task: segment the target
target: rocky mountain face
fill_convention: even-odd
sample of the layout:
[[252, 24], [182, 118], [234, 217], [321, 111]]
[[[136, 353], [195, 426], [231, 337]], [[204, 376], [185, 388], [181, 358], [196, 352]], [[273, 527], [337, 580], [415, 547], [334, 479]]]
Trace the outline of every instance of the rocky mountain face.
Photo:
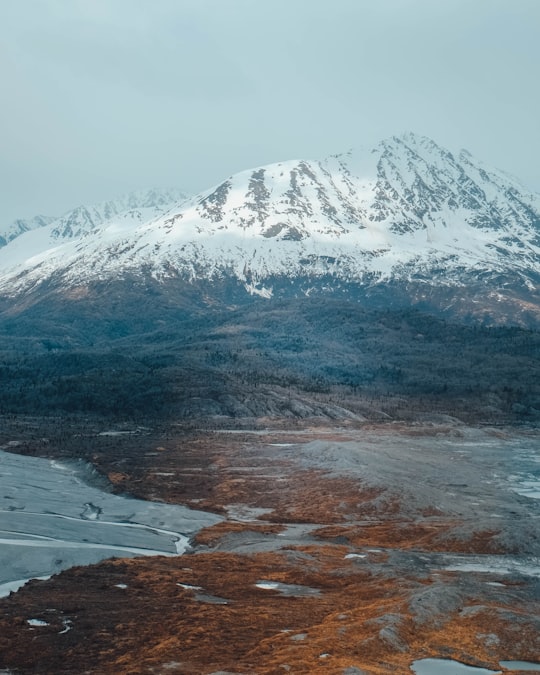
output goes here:
[[233, 175], [218, 186], [178, 204], [163, 214], [157, 212], [170, 202], [172, 195], [100, 205], [91, 209], [81, 207], [37, 232], [29, 233], [0, 252], [0, 293], [11, 296], [52, 282], [60, 290], [127, 275], [164, 281], [178, 277], [190, 282], [234, 282], [250, 294], [267, 297], [289, 293], [292, 285], [295, 294], [306, 295], [316, 292], [347, 293], [353, 288], [370, 297], [402, 296], [406, 304], [456, 308], [456, 314], [479, 314], [487, 306], [497, 322], [534, 323], [540, 319], [538, 287], [540, 280], [540, 195], [530, 193], [509, 175], [485, 167], [464, 150], [457, 157], [426, 138], [409, 134], [384, 140], [375, 147], [332, 156], [320, 161], [287, 161]]

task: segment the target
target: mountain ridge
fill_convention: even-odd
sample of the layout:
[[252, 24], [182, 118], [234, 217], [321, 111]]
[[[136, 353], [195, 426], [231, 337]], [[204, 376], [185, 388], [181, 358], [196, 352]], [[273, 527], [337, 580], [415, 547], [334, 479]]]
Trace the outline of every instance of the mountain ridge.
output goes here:
[[516, 318], [525, 311], [540, 314], [539, 282], [540, 270], [540, 195], [532, 193], [502, 171], [485, 167], [464, 150], [457, 157], [430, 139], [410, 133], [384, 140], [372, 148], [331, 156], [323, 160], [289, 160], [237, 173], [214, 187], [169, 208], [167, 212], [126, 224], [118, 214], [91, 226], [73, 227], [68, 219], [51, 229], [48, 248], [44, 243], [31, 257], [25, 257], [24, 245], [36, 239], [36, 233], [26, 234], [0, 251], [0, 294], [14, 296], [53, 284], [60, 292], [89, 283], [137, 276], [162, 282], [179, 277], [190, 283], [235, 281], [249, 294], [269, 298], [292, 283], [297, 293], [330, 292], [359, 285], [369, 293], [385, 284], [409, 286], [412, 305], [429, 289], [454, 289], [459, 296], [471, 287], [471, 305], [481, 302], [483, 291], [492, 303], [516, 304]]
[[0, 248], [4, 247], [11, 241], [26, 232], [49, 225], [56, 218], [49, 216], [37, 215], [28, 219], [19, 218], [0, 228]]
[[93, 233], [112, 219], [131, 227], [158, 215], [187, 198], [185, 193], [175, 188], [162, 189], [152, 188], [147, 190], [132, 191], [118, 197], [91, 205], [80, 205], [66, 212], [61, 217], [37, 216], [27, 220], [19, 219], [0, 230], [0, 249], [11, 243], [9, 250], [0, 252], [0, 268], [14, 266], [40, 253], [44, 253], [70, 241], [80, 239]]

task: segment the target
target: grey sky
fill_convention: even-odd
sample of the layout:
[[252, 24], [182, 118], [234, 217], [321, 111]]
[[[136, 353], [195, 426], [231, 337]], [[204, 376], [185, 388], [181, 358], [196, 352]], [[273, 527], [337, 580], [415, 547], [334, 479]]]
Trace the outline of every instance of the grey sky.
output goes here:
[[540, 0], [0, 0], [0, 74], [2, 85], [0, 112], [0, 221], [37, 214], [58, 214], [77, 205], [110, 198], [130, 189], [174, 185], [191, 192], [208, 188], [233, 172], [282, 159], [322, 157], [408, 130], [427, 135], [454, 151], [464, 146], [480, 159], [513, 173], [531, 188], [540, 191], [540, 88], [538, 76], [540, 64]]

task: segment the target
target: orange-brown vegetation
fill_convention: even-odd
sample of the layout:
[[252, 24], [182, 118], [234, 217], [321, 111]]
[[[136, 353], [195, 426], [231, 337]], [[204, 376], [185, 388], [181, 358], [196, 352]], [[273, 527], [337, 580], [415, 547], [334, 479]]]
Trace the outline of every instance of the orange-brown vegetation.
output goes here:
[[[5, 665], [24, 673], [186, 673], [209, 674], [220, 670], [267, 675], [281, 673], [341, 673], [352, 665], [368, 673], [407, 673], [412, 659], [430, 656], [454, 657], [472, 664], [493, 665], [510, 653], [534, 659], [540, 639], [526, 611], [477, 603], [478, 598], [470, 597], [466, 606], [424, 624], [411, 612], [409, 598], [417, 588], [433, 586], [436, 580], [397, 579], [368, 571], [363, 565], [346, 558], [347, 547], [317, 546], [248, 556], [222, 553], [191, 555], [178, 558], [106, 562], [96, 566], [69, 570], [50, 582], [34, 582], [4, 603], [0, 627], [0, 651]], [[255, 586], [262, 580], [301, 585], [320, 593], [292, 596]], [[30, 617], [45, 620], [48, 626], [32, 627], [26, 622]]]
[[[44, 583], [36, 580], [0, 603], [0, 667], [25, 675], [73, 674], [122, 675], [169, 673], [205, 675], [221, 672], [256, 675], [342, 675], [350, 667], [371, 675], [407, 674], [412, 660], [428, 657], [455, 658], [466, 663], [498, 669], [499, 659], [537, 660], [540, 649], [540, 624], [535, 596], [525, 580], [492, 583], [489, 575], [477, 581], [440, 569], [393, 566], [393, 554], [447, 551], [483, 553], [496, 551], [492, 531], [473, 531], [466, 538], [458, 518], [424, 510], [417, 520], [405, 516], [400, 499], [349, 476], [343, 477], [296, 465], [289, 456], [281, 456], [269, 443], [295, 442], [296, 435], [270, 435], [255, 446], [250, 436], [215, 434], [162, 442], [158, 449], [134, 456], [117, 471], [110, 458], [99, 457], [100, 467], [108, 472], [114, 485], [143, 497], [161, 499], [227, 514], [233, 505], [259, 509], [248, 523], [229, 518], [196, 534], [193, 553], [178, 557], [107, 561], [90, 567], [73, 568]], [[314, 524], [309, 543], [275, 545], [275, 551], [238, 554], [221, 550], [223, 543], [244, 535], [277, 540], [292, 522]], [[30, 626], [28, 619], [42, 619], [48, 625]]]
[[325, 540], [346, 539], [348, 543], [357, 547], [377, 546], [382, 547], [398, 547], [403, 550], [412, 549], [427, 551], [439, 551], [476, 553], [483, 554], [500, 552], [499, 547], [490, 540], [496, 532], [487, 532], [473, 533], [465, 539], [455, 537], [451, 531], [458, 525], [459, 521], [442, 519], [436, 522], [418, 523], [408, 521], [392, 520], [388, 522], [369, 523], [347, 526], [337, 525], [316, 529], [313, 534]]
[[[116, 486], [141, 498], [165, 500], [219, 513], [224, 513], [224, 505], [241, 504], [267, 509], [272, 512], [264, 518], [276, 522], [337, 523], [345, 521], [347, 514], [361, 515], [378, 512], [381, 506], [373, 507], [369, 502], [380, 493], [379, 489], [359, 484], [358, 480], [345, 477], [331, 477], [324, 471], [317, 469], [301, 469], [288, 458], [280, 456], [271, 443], [298, 442], [296, 435], [265, 436], [264, 442], [254, 447], [253, 437], [248, 434], [231, 435], [214, 433], [187, 437], [180, 441], [172, 439], [166, 447], [160, 447], [142, 456], [136, 454], [130, 461], [130, 471], [119, 472], [110, 469], [111, 456], [100, 456], [95, 459]], [[342, 440], [342, 433], [328, 434], [328, 440]], [[397, 505], [388, 504], [388, 510], [396, 509]]]

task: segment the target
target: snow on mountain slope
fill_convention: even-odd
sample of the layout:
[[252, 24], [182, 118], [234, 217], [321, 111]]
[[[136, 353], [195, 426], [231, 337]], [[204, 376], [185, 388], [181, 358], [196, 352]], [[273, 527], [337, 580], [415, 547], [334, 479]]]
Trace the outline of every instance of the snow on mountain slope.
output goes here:
[[145, 191], [131, 192], [117, 199], [106, 201], [91, 207], [81, 206], [67, 213], [56, 221], [51, 231], [51, 237], [56, 240], [74, 239], [84, 235], [118, 216], [124, 221], [129, 220], [140, 223], [162, 214], [166, 210], [188, 198], [183, 192], [175, 189], [164, 190], [152, 189]]
[[[229, 275], [243, 282], [249, 292], [270, 295], [273, 277], [325, 277], [330, 274], [343, 281], [381, 280], [436, 276], [445, 283], [462, 283], [463, 272], [519, 274], [525, 284], [532, 284], [540, 271], [540, 196], [528, 192], [514, 179], [497, 170], [487, 168], [463, 151], [456, 157], [427, 138], [409, 134], [384, 140], [375, 147], [333, 156], [321, 161], [287, 161], [236, 174], [216, 187], [190, 199], [166, 214], [135, 226], [124, 227], [119, 217], [97, 230], [65, 222], [59, 230], [53, 223], [48, 250], [43, 242], [32, 250], [32, 233], [22, 236], [0, 251], [0, 291], [12, 293], [32, 287], [54, 275], [58, 283], [73, 285], [93, 279], [120, 278], [126, 274], [150, 273], [156, 278], [181, 275], [189, 279], [217, 279]], [[55, 240], [55, 231], [63, 233]]]
[[156, 218], [187, 199], [185, 193], [175, 189], [164, 190], [153, 189], [145, 191], [131, 192], [115, 200], [109, 200], [93, 206], [80, 206], [68, 212], [59, 218], [51, 218], [32, 229], [23, 229], [9, 241], [9, 247], [0, 250], [0, 269], [13, 269], [19, 266], [31, 268], [35, 262], [48, 258], [61, 259], [69, 249], [69, 242], [78, 241], [85, 237], [97, 237], [99, 229], [109, 227], [111, 232], [126, 234], [141, 224]]
[[56, 218], [40, 215], [39, 215], [29, 219], [18, 219], [4, 227], [0, 227], [0, 248], [6, 245], [11, 241], [22, 234], [29, 231], [46, 226]]

